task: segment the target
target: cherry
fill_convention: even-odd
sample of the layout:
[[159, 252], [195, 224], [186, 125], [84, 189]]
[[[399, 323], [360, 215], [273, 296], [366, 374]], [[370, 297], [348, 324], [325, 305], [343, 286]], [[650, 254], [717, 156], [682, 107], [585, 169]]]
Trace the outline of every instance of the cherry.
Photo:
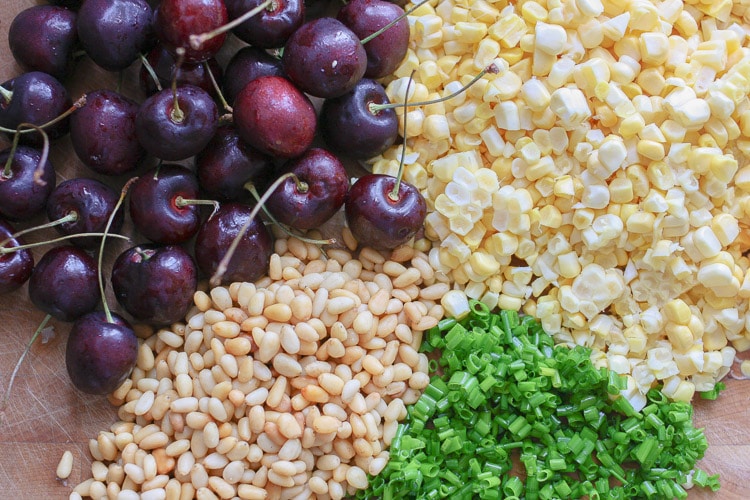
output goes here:
[[136, 169], [145, 157], [145, 151], [138, 141], [136, 130], [136, 117], [139, 107], [136, 102], [112, 90], [102, 89], [88, 93], [85, 105], [73, 113], [70, 119], [70, 135], [74, 151], [80, 160], [95, 172], [106, 175], [120, 175]]
[[28, 286], [29, 298], [35, 306], [46, 313], [62, 321], [73, 321], [83, 315], [94, 310], [99, 302], [96, 262], [86, 251], [74, 246], [66, 245], [52, 248], [45, 253], [33, 269]]
[[114, 209], [107, 222], [99, 247], [97, 267], [97, 274], [100, 296], [104, 311], [95, 311], [88, 313], [76, 320], [70, 331], [66, 347], [66, 365], [69, 376], [74, 386], [84, 392], [95, 394], [104, 394], [112, 391], [124, 381], [135, 366], [138, 352], [138, 342], [133, 329], [125, 319], [111, 312], [107, 304], [104, 283], [101, 270], [106, 238], [116, 214], [135, 178], [131, 179], [123, 187]]
[[44, 209], [50, 194], [55, 187], [56, 179], [54, 168], [44, 152], [28, 146], [16, 145], [0, 152], [0, 186], [0, 216], [14, 220], [29, 219]]
[[234, 123], [241, 138], [250, 145], [265, 153], [279, 157], [288, 158], [299, 156], [311, 146], [317, 127], [317, 120], [315, 110], [309, 98], [287, 79], [276, 76], [262, 76], [248, 83], [236, 97], [233, 107]]
[[182, 320], [193, 303], [193, 295], [197, 288], [197, 268], [190, 254], [180, 247], [175, 245], [161, 246], [151, 244], [132, 247], [118, 256], [112, 267], [112, 285], [117, 301], [128, 313], [138, 320], [155, 325], [166, 325]]
[[273, 170], [273, 163], [271, 158], [241, 141], [235, 128], [231, 126], [221, 126], [209, 144], [196, 157], [196, 167], [199, 183], [204, 192], [211, 197], [225, 201], [238, 200], [244, 197], [247, 193], [244, 186], [248, 182], [255, 182], [262, 181], [265, 176]]
[[[241, 40], [257, 48], [275, 48], [282, 47], [286, 41], [303, 23], [305, 12], [305, 5], [303, 0], [274, 0], [271, 5], [234, 28], [233, 33]], [[230, 19], [237, 19], [245, 13], [259, 6], [265, 0], [225, 0], [228, 15]]]
[[166, 161], [176, 161], [185, 159], [195, 155], [204, 148], [213, 136], [218, 126], [218, 108], [209, 94], [200, 88], [192, 85], [186, 85], [163, 90], [153, 95], [141, 104], [136, 117], [136, 128], [139, 141], [150, 154]]
[[338, 158], [322, 148], [312, 148], [302, 156], [288, 162], [283, 169], [283, 173], [290, 172], [295, 173], [296, 179], [288, 178], [274, 191], [265, 206], [277, 221], [297, 229], [306, 230], [319, 227], [336, 213], [344, 203], [349, 187], [349, 179], [345, 168]]
[[281, 60], [271, 55], [264, 50], [250, 46], [246, 46], [237, 51], [228, 62], [225, 70], [223, 84], [223, 93], [228, 102], [232, 103], [241, 90], [251, 81], [261, 76], [284, 76], [284, 72]]
[[72, 65], [72, 59], [73, 49], [77, 41], [76, 12], [63, 7], [48, 5], [36, 5], [21, 11], [13, 20], [9, 28], [8, 36], [9, 46], [16, 61], [28, 71], [40, 71], [49, 74], [61, 80], [67, 76]]
[[351, 187], [345, 205], [345, 213], [348, 226], [359, 243], [373, 248], [392, 249], [410, 240], [422, 227], [426, 214], [426, 202], [417, 188], [410, 184], [388, 175], [368, 174], [358, 179]]
[[185, 50], [185, 62], [192, 63], [202, 62], [212, 57], [220, 50], [226, 38], [226, 34], [221, 34], [205, 41], [198, 48], [191, 47], [191, 35], [197, 35], [215, 30], [226, 24], [228, 20], [226, 7], [222, 0], [162, 0], [157, 9], [154, 22], [158, 38], [173, 55], [177, 56], [177, 49], [181, 48]]
[[[200, 63], [183, 63], [178, 68], [175, 57], [161, 44], [157, 44], [146, 56], [146, 63], [141, 66], [139, 80], [141, 88], [146, 95], [151, 95], [171, 85], [171, 81], [176, 81], [177, 85], [196, 85], [210, 94], [216, 94], [211, 78], [210, 72], [218, 82], [222, 82], [222, 70], [216, 59], [212, 58]], [[159, 84], [158, 88], [153, 76], [149, 73], [146, 64], [150, 65], [153, 70]]]
[[[11, 251], [0, 254], [0, 294], [8, 293], [16, 290], [22, 286], [30, 277], [34, 266], [34, 259], [30, 250], [26, 249]], [[0, 218], [0, 250], [5, 250], [24, 245], [20, 238], [14, 237], [15, 229], [7, 222]]]
[[[259, 217], [250, 218], [253, 211], [249, 206], [237, 203], [226, 203], [219, 208], [214, 215], [204, 222], [197, 234], [194, 249], [194, 254], [199, 268], [205, 275], [212, 276], [219, 270], [220, 265], [232, 246], [235, 245], [236, 251], [227, 263], [227, 269], [222, 274], [221, 283], [227, 283], [241, 281], [253, 282], [266, 273], [273, 246], [273, 241], [270, 233]], [[247, 231], [239, 239], [235, 240], [247, 223]]]
[[394, 110], [390, 108], [373, 111], [369, 105], [389, 103], [385, 90], [379, 82], [363, 77], [352, 90], [339, 97], [324, 100], [319, 119], [321, 134], [326, 144], [338, 153], [357, 159], [369, 159], [382, 153], [395, 143], [398, 136], [398, 119]]
[[339, 96], [350, 90], [364, 75], [367, 65], [367, 55], [358, 37], [340, 21], [329, 17], [323, 17], [305, 23], [293, 33], [285, 45], [282, 60], [286, 74], [300, 89], [316, 97], [327, 98]]
[[[340, 9], [336, 18], [354, 32], [357, 37], [362, 41], [367, 57], [367, 67], [364, 76], [375, 79], [384, 77], [392, 73], [396, 70], [407, 53], [410, 34], [409, 24], [401, 7], [391, 2], [383, 0], [352, 0]], [[384, 32], [365, 42], [368, 37], [388, 25]], [[387, 25], [398, 19], [395, 24]]]
[[[124, 217], [122, 211], [115, 211], [118, 196], [110, 187], [95, 179], [83, 178], [74, 178], [63, 181], [52, 191], [47, 202], [46, 210], [48, 219], [52, 221], [64, 221], [54, 226], [60, 233], [66, 235], [103, 232], [111, 215], [115, 214], [111, 224], [111, 231], [119, 232], [123, 224]], [[75, 238], [71, 241], [76, 245], [85, 248], [93, 248], [100, 240], [94, 236]]]
[[173, 244], [186, 241], [197, 232], [201, 222], [198, 197], [199, 193], [198, 180], [191, 170], [181, 165], [163, 164], [155, 169], [140, 176], [131, 188], [129, 205], [131, 218], [137, 230], [145, 237], [155, 242]]
[[146, 0], [86, 0], [79, 9], [77, 23], [79, 40], [85, 51], [96, 64], [109, 71], [119, 71], [129, 67], [152, 42], [152, 9]]
[[[57, 139], [68, 132], [68, 119], [65, 113], [72, 105], [66, 89], [57, 79], [48, 74], [37, 71], [33, 71], [22, 74], [11, 80], [7, 81], [0, 86], [0, 126], [10, 129], [16, 129], [21, 123], [28, 123], [41, 126], [46, 125], [45, 130], [50, 139]], [[44, 142], [40, 133], [33, 132], [28, 134], [24, 134], [21, 139], [23, 143], [39, 146]], [[64, 115], [62, 119], [57, 118]]]
[[138, 351], [138, 340], [130, 324], [122, 317], [113, 313], [107, 314], [102, 311], [94, 311], [83, 316], [74, 323], [69, 334], [66, 347], [66, 365], [69, 376], [74, 386], [83, 392], [94, 394], [106, 394], [115, 390], [127, 377], [135, 365]]

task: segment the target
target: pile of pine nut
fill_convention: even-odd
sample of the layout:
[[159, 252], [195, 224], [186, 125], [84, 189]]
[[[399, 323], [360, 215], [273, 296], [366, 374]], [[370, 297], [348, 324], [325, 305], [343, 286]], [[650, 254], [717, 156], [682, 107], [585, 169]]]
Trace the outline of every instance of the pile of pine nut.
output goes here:
[[328, 249], [325, 256], [317, 246], [292, 238], [278, 237], [267, 276], [255, 283], [238, 283], [197, 292], [185, 322], [155, 331], [142, 327], [138, 333], [142, 338], [137, 365], [129, 379], [109, 397], [118, 407], [119, 422], [90, 441], [92, 478], [78, 484], [70, 498], [145, 499], [273, 499], [342, 498], [368, 486], [367, 474], [377, 475], [388, 462], [388, 447], [400, 420], [406, 417], [406, 406], [415, 402], [429, 382], [427, 355], [418, 352], [423, 331], [436, 325], [445, 314], [439, 300], [450, 288], [446, 277], [435, 274], [419, 242], [384, 254], [367, 247], [358, 251], [349, 231], [344, 229], [346, 248]]

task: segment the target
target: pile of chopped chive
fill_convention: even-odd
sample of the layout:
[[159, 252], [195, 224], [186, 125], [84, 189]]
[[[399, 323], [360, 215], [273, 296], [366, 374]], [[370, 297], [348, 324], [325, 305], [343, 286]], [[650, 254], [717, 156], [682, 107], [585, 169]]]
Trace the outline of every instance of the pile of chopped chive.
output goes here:
[[448, 318], [426, 333], [422, 351], [441, 350], [440, 360], [430, 367], [436, 373], [419, 401], [411, 406], [391, 443], [389, 463], [380, 475], [370, 478], [370, 487], [356, 496], [361, 499], [415, 498], [420, 499], [621, 499], [628, 498], [667, 499], [688, 497], [685, 486], [689, 483], [716, 491], [719, 487], [718, 475], [711, 476], [694, 466], [708, 447], [703, 431], [692, 426], [692, 405], [668, 400], [657, 388], [649, 392], [647, 406], [638, 413], [620, 393], [625, 387], [625, 378], [590, 363], [590, 348], [557, 346], [536, 320], [508, 310], [492, 314], [484, 304], [474, 301], [469, 315], [460, 321]]

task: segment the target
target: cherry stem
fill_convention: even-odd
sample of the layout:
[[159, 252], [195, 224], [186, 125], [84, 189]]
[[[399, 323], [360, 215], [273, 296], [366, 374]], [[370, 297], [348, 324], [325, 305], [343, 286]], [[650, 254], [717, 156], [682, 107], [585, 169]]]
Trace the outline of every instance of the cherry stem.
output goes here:
[[271, 11], [276, 8], [276, 0], [266, 0], [266, 1], [254, 8], [224, 25], [214, 30], [196, 35], [194, 34], [190, 36], [190, 44], [193, 49], [198, 50], [205, 42], [230, 30], [236, 27], [265, 9]]
[[[79, 216], [78, 212], [71, 210], [68, 214], [61, 218], [41, 225], [24, 229], [17, 232], [12, 235], [11, 238], [15, 239], [25, 234], [39, 230], [45, 229], [53, 227], [64, 224], [68, 222], [76, 222]], [[4, 242], [0, 243], [0, 247], [7, 243], [10, 240], [6, 239]]]
[[143, 54], [139, 54], [140, 59], [144, 68], [150, 76], [154, 83], [158, 91], [162, 91], [164, 87], [162, 87], [159, 79], [153, 67], [147, 59], [147, 57]]
[[224, 96], [209, 65], [207, 61], [203, 61], [203, 66], [209, 77], [211, 81], [213, 87], [218, 97], [223, 108], [229, 113], [233, 113], [233, 108], [229, 105]]
[[12, 253], [18, 251], [37, 247], [49, 244], [53, 244], [72, 239], [82, 237], [103, 237], [108, 236], [130, 241], [129, 237], [115, 233], [103, 233], [91, 232], [89, 233], [80, 233], [64, 235], [54, 239], [31, 243], [10, 247], [5, 247], [8, 241], [7, 238], [0, 246], [0, 255]]
[[45, 129], [55, 124], [69, 116], [71, 114], [85, 105], [87, 100], [86, 95], [82, 95], [79, 99], [74, 102], [70, 108], [51, 120], [43, 124], [36, 126], [25, 123], [19, 125], [19, 128], [23, 126], [24, 130], [10, 129], [4, 127], [0, 127], [0, 131], [11, 134], [25, 134], [37, 131], [37, 128]]
[[403, 118], [404, 136], [402, 144], [402, 148], [400, 157], [399, 168], [396, 179], [396, 182], [392, 191], [387, 195], [392, 201], [397, 202], [399, 199], [400, 186], [404, 170], [406, 147], [407, 123], [407, 115], [408, 117], [406, 97], [408, 99], [409, 90], [412, 83], [413, 83], [414, 71], [412, 71], [407, 84], [405, 100], [403, 104], [404, 109]]
[[[368, 108], [371, 113], [375, 114], [383, 110], [406, 106], [410, 107], [435, 104], [449, 100], [459, 95], [464, 92], [482, 78], [487, 73], [498, 73], [498, 67], [493, 63], [480, 72], [469, 82], [461, 88], [451, 94], [434, 100], [408, 103], [404, 104], [400, 103], [390, 103], [378, 104], [372, 102], [368, 103]], [[406, 94], [408, 99], [408, 88]]]
[[133, 177], [126, 182], [121, 191], [120, 196], [112, 212], [109, 217], [102, 236], [99, 249], [97, 265], [98, 273], [98, 283], [104, 311], [107, 320], [110, 324], [114, 322], [112, 315], [107, 303], [104, 284], [101, 270], [103, 266], [103, 258], [105, 242], [116, 214], [122, 204], [131, 185], [139, 178]]
[[2, 403], [0, 406], [0, 414], [3, 413], [8, 403], [13, 385], [16, 377], [25, 358], [28, 354], [32, 346], [41, 333], [46, 327], [52, 317], [51, 315], [47, 314], [39, 325], [26, 346], [23, 352], [19, 358], [13, 370], [6, 390], [3, 397]]
[[184, 60], [185, 51], [183, 47], [176, 48], [177, 56], [178, 56], [175, 65], [175, 73], [171, 83], [171, 88], [173, 96], [173, 108], [170, 113], [170, 118], [176, 123], [180, 123], [184, 120], [185, 116], [179, 105], [179, 100], [177, 94], [177, 74]]
[[[265, 214], [273, 224], [277, 225], [284, 233], [306, 243], [310, 243], [320, 247], [323, 245], [333, 245], [338, 241], [334, 238], [324, 239], [322, 240], [310, 238], [294, 233], [288, 225], [283, 224], [276, 219], [264, 205], [263, 210]], [[255, 186], [252, 182], [248, 182], [244, 186], [245, 189], [249, 191], [256, 200], [256, 202], [259, 202], [260, 196]], [[324, 249], [320, 248], [324, 255], [325, 255]]]
[[209, 205], [213, 207], [213, 210], [211, 216], [216, 213], [220, 206], [219, 202], [215, 200], [192, 199], [184, 198], [181, 196], [177, 196], [175, 199], [175, 205], [179, 208], [181, 208], [192, 205]]
[[14, 93], [10, 90], [4, 88], [4, 87], [0, 86], [0, 96], [1, 96], [5, 99], [6, 103], [10, 102]]
[[271, 184], [252, 210], [247, 220], [240, 229], [238, 233], [235, 237], [226, 253], [221, 260], [209, 282], [212, 287], [218, 286], [227, 270], [229, 263], [233, 256], [241, 240], [255, 219], [263, 205], [281, 184], [287, 179], [291, 177], [296, 178], [295, 173], [289, 172], [282, 175]]
[[393, 20], [378, 30], [369, 35], [360, 41], [363, 46], [364, 45], [384, 32], [403, 19], [409, 15], [428, 1], [429, 0], [424, 0], [421, 2], [417, 3]]

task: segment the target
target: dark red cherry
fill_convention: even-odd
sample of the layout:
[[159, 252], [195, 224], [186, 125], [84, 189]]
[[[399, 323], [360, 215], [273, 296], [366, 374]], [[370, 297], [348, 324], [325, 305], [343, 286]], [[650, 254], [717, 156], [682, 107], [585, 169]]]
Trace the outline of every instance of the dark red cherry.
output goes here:
[[[56, 225], [55, 228], [63, 235], [86, 233], [102, 233], [118, 201], [119, 195], [110, 187], [97, 180], [88, 178], [79, 177], [62, 181], [52, 192], [49, 197], [46, 208], [47, 216], [50, 221], [58, 220], [75, 213], [75, 220]], [[89, 249], [99, 245], [100, 240], [98, 236], [73, 238], [71, 242], [78, 246]], [[118, 210], [113, 219], [110, 229], [110, 233], [118, 233], [122, 227], [124, 219], [123, 210]]]
[[70, 119], [70, 136], [74, 150], [81, 161], [95, 172], [106, 175], [120, 175], [132, 171], [138, 167], [145, 157], [145, 151], [138, 140], [136, 130], [136, 116], [140, 106], [134, 101], [112, 90], [102, 89], [87, 93], [85, 105], [73, 113]]
[[[175, 57], [162, 45], [158, 44], [148, 54], [146, 58], [156, 74], [162, 89], [169, 88], [174, 79], [178, 85], [195, 85], [212, 95], [216, 94], [207, 66], [220, 86], [223, 80], [222, 70], [216, 59], [212, 58], [200, 63], [184, 63], [177, 68]], [[159, 91], [153, 78], [143, 64], [139, 74], [140, 85], [145, 94], [151, 95]]]
[[[0, 152], [0, 216], [12, 220], [24, 220], [32, 217], [43, 210], [56, 183], [56, 176], [54, 168], [48, 158], [41, 167], [42, 152], [32, 147], [20, 145], [14, 150], [8, 148]], [[8, 169], [8, 160], [12, 151], [13, 157]]]
[[109, 71], [119, 71], [128, 67], [138, 58], [140, 53], [148, 49], [153, 40], [152, 23], [153, 12], [147, 0], [86, 0], [79, 9], [77, 22], [79, 39], [85, 51], [96, 64]]
[[[0, 253], [0, 294], [8, 293], [16, 290], [22, 286], [30, 277], [34, 266], [34, 259], [31, 251], [26, 249], [4, 253]], [[22, 240], [13, 237], [15, 230], [11, 224], [1, 219], [0, 220], [0, 249], [7, 249], [20, 246], [24, 244]]]
[[358, 179], [351, 187], [345, 204], [346, 223], [354, 236], [361, 245], [384, 249], [392, 249], [407, 242], [422, 228], [426, 214], [426, 203], [424, 198], [414, 186], [402, 180], [396, 201], [390, 197], [398, 180], [392, 176], [376, 174], [368, 174]]
[[[204, 222], [196, 236], [194, 254], [200, 270], [209, 277], [214, 274], [233, 241], [249, 218], [252, 211], [251, 207], [237, 203], [222, 204], [215, 214]], [[259, 217], [255, 217], [250, 224], [248, 230], [239, 241], [236, 251], [229, 261], [227, 270], [222, 279], [222, 283], [241, 281], [253, 282], [266, 274], [273, 247], [273, 241], [270, 233]]]
[[213, 136], [218, 126], [219, 115], [217, 106], [209, 94], [200, 88], [192, 85], [184, 85], [176, 88], [174, 97], [172, 89], [167, 88], [153, 95], [143, 102], [136, 116], [136, 128], [139, 141], [150, 154], [165, 161], [179, 161], [193, 156], [202, 150]]
[[[33, 71], [22, 74], [2, 84], [3, 89], [0, 89], [0, 126], [14, 130], [20, 123], [30, 123], [36, 125], [43, 125], [61, 115], [70, 108], [72, 104], [66, 89], [57, 79], [50, 75], [39, 71]], [[67, 117], [44, 129], [51, 141], [67, 133], [69, 121]], [[43, 142], [42, 135], [35, 131], [21, 135], [21, 142], [37, 146], [41, 146]]]
[[298, 179], [287, 178], [274, 192], [267, 202], [266, 207], [278, 221], [294, 228], [304, 230], [318, 228], [335, 214], [344, 203], [349, 187], [349, 179], [345, 167], [337, 157], [322, 148], [312, 148], [300, 157], [289, 161], [284, 167], [281, 173], [293, 172]]
[[222, 46], [226, 38], [225, 32], [204, 42], [197, 49], [191, 46], [191, 35], [199, 35], [215, 30], [226, 24], [228, 20], [227, 11], [223, 0], [162, 0], [157, 9], [154, 23], [159, 40], [173, 55], [177, 56], [177, 48], [185, 49], [184, 62], [193, 63], [201, 62], [215, 56]]
[[292, 158], [300, 155], [311, 146], [317, 127], [316, 112], [309, 98], [287, 79], [276, 76], [264, 76], [254, 80], [245, 86], [234, 101], [233, 110], [234, 123], [241, 138], [250, 145], [267, 154], [285, 158]]
[[199, 197], [198, 181], [194, 173], [182, 165], [164, 164], [140, 176], [131, 187], [129, 204], [131, 218], [137, 230], [145, 237], [155, 242], [172, 244], [186, 241], [196, 233], [201, 221], [199, 204], [190, 203]]
[[[379, 35], [363, 44], [367, 57], [367, 68], [365, 72], [365, 77], [376, 79], [381, 78], [393, 73], [398, 67], [407, 53], [410, 35], [410, 30], [407, 18], [403, 17]], [[403, 8], [391, 2], [383, 0], [353, 0], [340, 8], [337, 18], [355, 33], [359, 39], [363, 40], [391, 23], [405, 14]]]
[[367, 64], [367, 56], [358, 37], [340, 21], [329, 17], [323, 17], [305, 23], [290, 37], [285, 46], [282, 58], [284, 69], [289, 78], [304, 92], [317, 97], [326, 98], [339, 96], [350, 90], [364, 75]]
[[221, 126], [210, 143], [196, 157], [196, 168], [200, 187], [210, 197], [224, 201], [239, 200], [246, 197], [248, 193], [244, 185], [248, 182], [257, 182], [274, 169], [272, 158], [258, 151], [241, 141], [234, 127], [230, 126]]
[[[290, 36], [304, 22], [305, 5], [303, 0], [274, 0], [270, 7], [265, 8], [259, 13], [235, 27], [232, 31], [239, 39], [255, 47], [262, 48], [275, 48], [282, 47]], [[266, 0], [225, 0], [229, 19], [233, 20], [262, 4]]]
[[138, 341], [131, 325], [123, 318], [113, 313], [111, 323], [103, 311], [95, 311], [82, 316], [73, 324], [68, 337], [66, 348], [66, 367], [72, 383], [77, 389], [83, 392], [102, 395], [114, 391], [128, 376], [135, 365], [138, 351]]
[[337, 153], [356, 159], [368, 159], [380, 154], [393, 145], [398, 137], [398, 117], [393, 109], [371, 110], [369, 106], [373, 104], [384, 104], [389, 103], [385, 90], [379, 82], [365, 78], [358, 82], [352, 90], [341, 96], [324, 100], [319, 119], [321, 134], [326, 144]]
[[166, 325], [182, 320], [193, 303], [193, 296], [197, 288], [197, 268], [191, 256], [179, 246], [138, 245], [125, 251], [115, 260], [112, 270], [112, 285], [117, 302], [132, 316], [139, 321], [155, 325]]
[[223, 92], [227, 102], [233, 103], [236, 97], [243, 88], [251, 81], [261, 76], [284, 76], [284, 72], [281, 61], [264, 50], [250, 46], [246, 46], [237, 51], [226, 65], [223, 84]]
[[62, 321], [73, 321], [83, 315], [94, 310], [100, 301], [97, 272], [97, 262], [92, 256], [78, 247], [66, 245], [52, 248], [45, 253], [34, 268], [29, 281], [28, 290], [30, 299], [35, 306], [44, 312]]
[[61, 80], [68, 75], [73, 59], [72, 54], [77, 41], [76, 18], [76, 12], [63, 7], [50, 5], [36, 5], [22, 11], [13, 19], [8, 32], [9, 47], [16, 61], [28, 71], [40, 71], [51, 75]]

